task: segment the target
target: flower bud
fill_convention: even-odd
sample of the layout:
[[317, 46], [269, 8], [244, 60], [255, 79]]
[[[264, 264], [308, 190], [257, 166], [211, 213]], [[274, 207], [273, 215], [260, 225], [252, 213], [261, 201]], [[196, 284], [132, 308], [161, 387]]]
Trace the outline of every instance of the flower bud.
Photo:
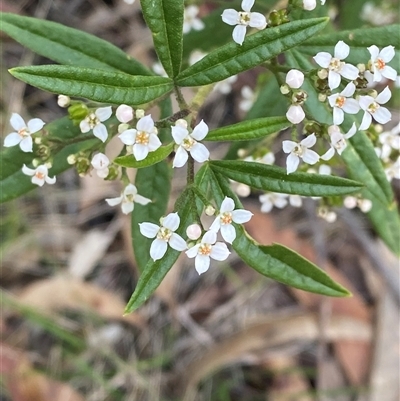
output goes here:
[[327, 95], [323, 93], [319, 93], [318, 96], [318, 100], [321, 102], [325, 102], [327, 98]]
[[58, 95], [57, 103], [60, 107], [65, 108], [69, 106], [71, 101], [70, 97], [65, 95]]
[[142, 109], [137, 109], [135, 115], [136, 118], [139, 119], [144, 117], [145, 115], [145, 111]]
[[212, 205], [208, 205], [205, 210], [205, 214], [209, 216], [213, 216], [215, 213], [215, 209]]
[[314, 10], [316, 7], [316, 0], [303, 0], [303, 9], [307, 10], [308, 11]]
[[282, 85], [280, 88], [280, 92], [284, 95], [288, 94], [290, 91], [290, 90], [289, 86], [285, 84], [286, 85]]
[[323, 80], [326, 79], [327, 79], [328, 75], [328, 71], [325, 69], [322, 69], [318, 70], [317, 74], [319, 78]]
[[192, 224], [187, 227], [186, 233], [189, 239], [193, 240], [197, 240], [200, 237], [202, 233], [202, 228], [197, 224]]
[[122, 103], [116, 110], [116, 116], [118, 120], [122, 123], [126, 123], [132, 120], [133, 118], [133, 108], [130, 106], [123, 104]]
[[126, 147], [126, 151], [128, 155], [131, 154], [133, 154], [133, 145], [127, 145]]
[[242, 183], [239, 183], [236, 187], [235, 192], [241, 197], [247, 197], [249, 196], [251, 192], [251, 188], [247, 185]]
[[118, 129], [118, 133], [120, 134], [129, 129], [130, 128], [129, 124], [123, 123], [121, 124], [119, 124]]
[[358, 205], [360, 209], [363, 213], [367, 213], [371, 210], [372, 206], [372, 204], [371, 200], [367, 199], [362, 199], [361, 201], [360, 199]]
[[68, 112], [70, 117], [74, 122], [78, 124], [80, 122], [87, 116], [89, 112], [87, 107], [85, 104], [81, 103], [75, 103], [68, 107]]
[[75, 154], [72, 154], [68, 156], [67, 159], [67, 163], [71, 165], [74, 165], [76, 163], [77, 159]]
[[32, 163], [33, 167], [37, 168], [35, 167], [37, 167], [42, 163], [40, 159], [35, 158], [35, 159], [32, 160]]
[[331, 211], [329, 212], [328, 212], [325, 218], [325, 219], [328, 223], [332, 223], [336, 221], [337, 219], [337, 214], [335, 212]]
[[295, 92], [294, 92], [292, 96], [292, 102], [298, 105], [301, 105], [307, 100], [308, 96], [307, 92], [303, 91], [305, 90], [300, 90]]
[[343, 203], [344, 207], [346, 207], [348, 209], [352, 209], [356, 207], [357, 205], [357, 198], [352, 196], [348, 196], [344, 198]]
[[305, 113], [300, 105], [291, 105], [288, 110], [286, 114], [287, 119], [293, 124], [298, 124], [302, 121], [303, 121], [305, 117]]
[[187, 121], [183, 119], [179, 119], [175, 122], [175, 126], [177, 126], [187, 129], [188, 125]]
[[301, 87], [304, 82], [304, 75], [301, 71], [294, 69], [292, 69], [287, 73], [285, 83], [291, 88], [297, 89]]
[[40, 145], [42, 142], [42, 137], [35, 137], [34, 139], [34, 143], [38, 145]]
[[246, 150], [241, 148], [241, 150], [240, 148], [237, 152], [238, 157], [240, 158], [244, 158], [246, 156], [247, 152]]
[[272, 26], [276, 26], [280, 25], [281, 21], [281, 18], [279, 14], [276, 10], [273, 10], [269, 15], [268, 21], [268, 25], [274, 27]]
[[50, 155], [50, 148], [48, 146], [44, 145], [40, 145], [37, 150], [37, 155], [42, 159], [47, 159]]
[[82, 176], [86, 175], [90, 168], [90, 162], [88, 158], [86, 157], [78, 157], [76, 163], [75, 162], [76, 169], [79, 175]]
[[106, 180], [114, 180], [118, 178], [119, 174], [119, 167], [113, 164], [110, 166], [109, 167], [109, 172], [106, 178]]
[[368, 95], [374, 98], [376, 98], [378, 95], [377, 91], [374, 89], [370, 89], [372, 90], [368, 91]]
[[358, 63], [360, 64], [357, 64], [357, 67], [360, 73], [364, 73], [366, 70], [366, 65], [362, 63]]

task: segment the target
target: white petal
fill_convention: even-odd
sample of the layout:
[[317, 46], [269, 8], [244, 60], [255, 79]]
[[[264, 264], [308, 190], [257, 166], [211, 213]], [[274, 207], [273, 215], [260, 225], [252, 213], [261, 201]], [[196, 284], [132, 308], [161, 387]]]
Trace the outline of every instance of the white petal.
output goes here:
[[118, 136], [125, 145], [132, 145], [135, 143], [136, 139], [137, 130], [133, 129], [129, 129], [125, 131]]
[[168, 214], [164, 219], [163, 218], [162, 224], [164, 227], [172, 231], [176, 231], [176, 230], [179, 226], [180, 222], [180, 218], [177, 212], [173, 213]]
[[149, 151], [154, 151], [158, 149], [162, 144], [160, 140], [156, 134], [150, 134], [148, 147]]
[[195, 268], [199, 275], [205, 272], [209, 269], [210, 264], [210, 260], [209, 256], [203, 255], [197, 255], [195, 259]]
[[250, 16], [249, 26], [252, 27], [259, 29], [264, 29], [267, 25], [266, 17], [262, 14], [257, 12], [252, 12]]
[[209, 159], [209, 155], [210, 155], [208, 150], [204, 145], [200, 143], [197, 143], [192, 146], [190, 153], [191, 155], [197, 162], [202, 163]]
[[261, 212], [265, 213], [269, 213], [272, 209], [273, 207], [273, 203], [269, 200], [267, 200], [263, 202], [261, 206]]
[[317, 140], [317, 139], [315, 135], [316, 134], [312, 134], [308, 136], [300, 142], [300, 145], [304, 146], [308, 148], [314, 146]]
[[45, 181], [45, 179], [43, 178], [39, 178], [35, 175], [34, 175], [31, 180], [32, 183], [37, 185], [40, 186], [40, 187], [44, 185]]
[[340, 86], [341, 78], [340, 74], [334, 71], [329, 71], [328, 78], [328, 85], [331, 90], [335, 89]]
[[14, 132], [12, 132], [5, 137], [4, 142], [4, 146], [7, 147], [11, 147], [16, 145], [20, 143], [22, 138], [21, 137], [18, 133]]
[[233, 199], [228, 197], [225, 197], [221, 204], [220, 211], [220, 213], [230, 212], [234, 210], [235, 206]]
[[149, 133], [153, 131], [154, 127], [154, 122], [150, 114], [146, 116], [141, 118], [138, 122], [136, 127], [138, 131], [144, 131]]
[[340, 94], [345, 97], [351, 97], [354, 93], [356, 88], [354, 84], [355, 83], [349, 82], [351, 83], [347, 84], [343, 91]]
[[22, 171], [25, 175], [32, 176], [34, 175], [36, 171], [35, 169], [31, 169], [29, 168], [24, 164], [23, 163]]
[[[383, 76], [380, 70], [377, 69], [375, 65], [373, 65], [373, 71], [374, 69], [373, 78], [373, 82], [380, 82], [382, 80]], [[367, 71], [365, 72], [370, 72], [368, 71]], [[368, 78], [367, 79], [368, 81]]]
[[152, 243], [150, 249], [150, 254], [151, 258], [155, 261], [161, 259], [165, 254], [167, 250], [167, 242], [159, 239], [155, 239]]
[[383, 60], [386, 63], [390, 62], [394, 57], [395, 55], [395, 47], [390, 45], [384, 48], [383, 48], [379, 55]]
[[142, 196], [138, 194], [136, 194], [135, 198], [135, 202], [140, 204], [143, 205], [147, 205], [147, 204], [152, 202], [152, 200]]
[[42, 129], [45, 124], [46, 123], [42, 120], [38, 118], [36, 118], [28, 121], [28, 128], [31, 134], [35, 133]]
[[365, 112], [360, 126], [359, 129], [360, 130], [365, 130], [369, 128], [372, 122], [372, 118], [370, 114], [367, 112]]
[[175, 157], [173, 161], [173, 167], [181, 167], [185, 165], [188, 159], [188, 154], [186, 150], [181, 146], [179, 146], [176, 152]]
[[101, 153], [97, 153], [92, 159], [91, 163], [94, 169], [103, 169], [107, 167], [110, 163], [109, 159], [108, 158], [105, 154]]
[[137, 190], [136, 186], [130, 183], [130, 184], [127, 185], [124, 190], [124, 196], [126, 196], [131, 195], [136, 196], [137, 192]]
[[296, 171], [300, 161], [298, 156], [292, 153], [290, 153], [286, 161], [287, 170], [287, 174], [289, 174], [295, 171]]
[[344, 119], [344, 113], [342, 109], [337, 107], [334, 107], [333, 112], [333, 124], [335, 125], [339, 125], [343, 123]]
[[51, 178], [52, 177], [46, 176], [45, 178], [45, 182], [50, 185], [51, 185], [55, 184], [56, 180], [56, 177], [55, 176]]
[[112, 198], [105, 199], [105, 200], [108, 204], [110, 206], [115, 206], [121, 203], [123, 199], [123, 198], [122, 194], [120, 197]]
[[82, 133], [86, 133], [90, 131], [91, 129], [91, 128], [89, 124], [86, 120], [87, 119], [85, 119], [81, 121], [79, 125], [80, 127], [80, 129]]
[[370, 96], [360, 96], [359, 100], [359, 104], [360, 106], [363, 110], [367, 110], [370, 104], [374, 102], [374, 98], [373, 98]]
[[236, 233], [235, 229], [232, 224], [226, 224], [221, 226], [221, 234], [223, 239], [227, 242], [231, 244], [232, 244], [236, 237]]
[[220, 216], [217, 216], [211, 225], [209, 229], [209, 230], [217, 232], [220, 230], [221, 226]]
[[242, 25], [236, 25], [234, 29], [232, 35], [234, 41], [240, 45], [242, 45], [246, 34], [246, 26]]
[[397, 71], [393, 68], [387, 65], [382, 72], [382, 75], [386, 78], [395, 81], [397, 76]]
[[107, 177], [109, 173], [109, 169], [107, 168], [103, 168], [105, 169], [97, 169], [96, 172], [98, 176], [98, 177], [103, 178], [103, 179]]
[[388, 102], [392, 95], [390, 90], [388, 86], [375, 98], [376, 102], [380, 104], [384, 104], [387, 102]]
[[239, 12], [233, 9], [227, 9], [225, 10], [224, 10], [221, 16], [222, 16], [222, 20], [229, 25], [237, 25], [239, 21]]
[[217, 238], [217, 234], [213, 231], [207, 231], [204, 235], [201, 241], [202, 243], [213, 244], [215, 243]]
[[251, 12], [250, 11], [254, 4], [255, 0], [242, 0], [241, 6], [244, 11], [249, 12]]
[[321, 175], [331, 175], [331, 167], [327, 165], [323, 164], [321, 165], [320, 165], [318, 173]]
[[379, 54], [379, 48], [375, 45], [373, 45], [367, 48], [370, 53], [371, 57], [371, 58], [374, 62], [377, 58]]
[[158, 225], [151, 223], [145, 222], [143, 223], [139, 223], [139, 228], [142, 235], [148, 238], [155, 238], [160, 228]]
[[239, 209], [232, 212], [232, 219], [235, 223], [240, 224], [241, 224], [245, 223], [249, 221], [253, 215], [251, 212], [243, 209]]
[[10, 123], [13, 128], [18, 131], [23, 129], [27, 127], [26, 126], [25, 122], [22, 117], [18, 114], [17, 113], [13, 113], [10, 119]]
[[343, 41], [339, 41], [336, 45], [334, 51], [334, 57], [339, 59], [341, 60], [346, 59], [350, 52], [350, 47], [344, 42]]
[[309, 149], [307, 149], [304, 153], [302, 158], [305, 163], [312, 165], [318, 162], [320, 157], [319, 156], [317, 153]]
[[391, 115], [390, 111], [386, 108], [384, 107], [380, 107], [373, 115], [375, 120], [381, 124], [385, 124], [390, 121], [392, 116]]
[[326, 161], [331, 159], [334, 155], [335, 153], [335, 149], [332, 147], [330, 147], [330, 148], [326, 153], [321, 156], [321, 159], [326, 160]]
[[349, 114], [356, 114], [359, 112], [360, 108], [359, 104], [357, 101], [357, 100], [350, 98], [351, 99], [347, 99], [343, 106], [343, 111]]
[[185, 252], [188, 257], [191, 258], [195, 258], [193, 257], [197, 256], [199, 247], [200, 247], [200, 244], [198, 244], [196, 245], [191, 248], [190, 248]]
[[104, 124], [100, 123], [94, 127], [93, 132], [94, 136], [101, 140], [104, 143], [107, 139], [108, 138], [108, 134], [106, 126]]
[[290, 195], [289, 198], [289, 202], [291, 206], [296, 207], [301, 207], [302, 205], [302, 200], [301, 196], [297, 195]]
[[226, 260], [228, 257], [230, 253], [225, 243], [219, 242], [217, 242], [212, 248], [210, 255], [210, 257], [216, 260], [221, 261]]
[[22, 141], [20, 143], [20, 147], [23, 152], [32, 152], [33, 146], [33, 144], [32, 137], [30, 136], [23, 138]]
[[293, 151], [298, 145], [297, 143], [293, 141], [285, 140], [284, 142], [283, 140], [282, 146], [283, 150], [285, 153], [289, 153]]
[[274, 205], [279, 208], [282, 209], [288, 204], [287, 197], [286, 197], [287, 195], [284, 197], [285, 194], [275, 194], [279, 196], [277, 196], [274, 202]]
[[305, 119], [305, 115], [304, 111], [300, 105], [291, 105], [288, 110], [286, 114], [287, 119], [293, 124], [298, 124]]
[[144, 160], [147, 156], [149, 152], [149, 150], [147, 146], [142, 144], [135, 143], [133, 146], [133, 154], [135, 157], [137, 161], [139, 161]]
[[340, 72], [341, 75], [345, 78], [351, 80], [355, 80], [359, 76], [359, 72], [358, 68], [350, 64], [346, 63], [342, 68]]
[[122, 202], [121, 207], [121, 209], [124, 214], [128, 214], [132, 212], [134, 209], [134, 203], [132, 202]]
[[204, 139], [208, 133], [209, 129], [207, 124], [202, 120], [201, 120], [199, 124], [194, 128], [192, 133], [191, 134], [192, 137], [197, 140], [200, 141]]
[[96, 117], [102, 122], [107, 120], [111, 117], [112, 113], [112, 108], [111, 106], [107, 106], [107, 107], [98, 108], [95, 112]]
[[347, 139], [352, 137], [357, 131], [356, 125], [357, 124], [353, 123], [351, 128], [350, 129], [350, 130], [343, 136]]
[[178, 251], [183, 251], [188, 248], [187, 247], [186, 241], [179, 235], [175, 233], [173, 233], [169, 241], [169, 245], [174, 249]]
[[189, 135], [188, 130], [182, 127], [178, 126], [172, 126], [171, 128], [171, 132], [174, 140], [176, 144], [181, 145], [181, 144], [185, 138]]
[[319, 52], [313, 57], [316, 63], [320, 66], [324, 68], [328, 68], [332, 58], [331, 54], [330, 54], [326, 52]]

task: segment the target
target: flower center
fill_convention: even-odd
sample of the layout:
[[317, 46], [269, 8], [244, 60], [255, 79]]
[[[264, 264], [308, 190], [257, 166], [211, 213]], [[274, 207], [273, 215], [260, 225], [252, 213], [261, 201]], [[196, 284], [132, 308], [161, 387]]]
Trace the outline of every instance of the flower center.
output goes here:
[[340, 60], [341, 59], [336, 58], [332, 58], [329, 65], [329, 68], [331, 71], [340, 72], [342, 68], [345, 63]]
[[126, 202], [131, 203], [135, 202], [134, 201], [135, 195], [133, 194], [128, 194], [124, 196], [126, 197], [125, 198]]
[[294, 149], [293, 148], [293, 153], [297, 155], [298, 156], [302, 156], [304, 151], [302, 146], [300, 145], [296, 145]]
[[343, 149], [347, 146], [346, 142], [342, 137], [341, 139], [337, 141], [334, 145], [335, 148], [339, 150], [342, 149]]
[[238, 12], [239, 16], [239, 24], [247, 26], [249, 24], [250, 20], [250, 13], [242, 11], [244, 12]]
[[100, 122], [100, 121], [94, 113], [92, 113], [86, 117], [86, 121], [88, 122], [90, 129], [92, 129], [96, 127]]
[[380, 58], [378, 58], [375, 63], [375, 67], [376, 66], [378, 70], [383, 70], [385, 67], [386, 63]]
[[336, 107], [342, 108], [346, 100], [346, 97], [342, 96], [338, 96], [335, 103]]
[[170, 239], [173, 233], [172, 231], [164, 227], [161, 227], [158, 232], [157, 235], [157, 239], [163, 240], [166, 242], [168, 242]]
[[137, 144], [148, 145], [149, 141], [150, 134], [146, 132], [142, 131], [139, 131], [136, 136], [136, 141], [135, 141]]
[[232, 213], [230, 212], [224, 212], [220, 217], [221, 224], [227, 225], [225, 224], [231, 224], [232, 222]]
[[378, 103], [375, 102], [371, 103], [368, 107], [368, 111], [372, 114], [374, 113], [379, 109], [380, 105]]
[[42, 172], [39, 171], [35, 173], [36, 178], [40, 179], [41, 180], [45, 178], [45, 174]]
[[23, 138], [28, 137], [30, 134], [29, 130], [25, 127], [18, 130], [18, 134]]
[[194, 139], [189, 136], [187, 136], [183, 141], [181, 145], [182, 147], [188, 151], [190, 151], [193, 146], [196, 142]]
[[212, 246], [210, 244], [202, 243], [199, 248], [198, 253], [202, 255], [206, 255], [206, 256], [210, 255], [212, 248]]

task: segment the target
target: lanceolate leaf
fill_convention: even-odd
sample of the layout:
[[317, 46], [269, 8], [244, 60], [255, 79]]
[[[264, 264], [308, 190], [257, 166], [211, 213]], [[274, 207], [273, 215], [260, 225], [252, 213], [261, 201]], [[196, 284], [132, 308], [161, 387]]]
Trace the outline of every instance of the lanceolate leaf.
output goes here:
[[[243, 227], [239, 225], [235, 225], [237, 237], [233, 243], [233, 248], [242, 259], [251, 267], [263, 275], [288, 285], [307, 291], [335, 297], [342, 297], [351, 295], [348, 291], [339, 284], [335, 282], [324, 272], [312, 263], [293, 251], [279, 244], [275, 244], [267, 246], [259, 244], [247, 234]], [[208, 171], [202, 173], [203, 179], [207, 179], [211, 185], [211, 189], [217, 203], [220, 204], [226, 195], [234, 199], [237, 207], [241, 208], [242, 206], [236, 195], [231, 190], [227, 179], [218, 173], [213, 173], [211, 169], [207, 165]]]
[[135, 256], [139, 269], [143, 271], [150, 257], [149, 251], [152, 240], [145, 237], [140, 233], [139, 227], [139, 223], [146, 222], [150, 222], [158, 224], [160, 217], [166, 214], [171, 185], [170, 183], [172, 176], [170, 167], [165, 160], [159, 163], [143, 169], [138, 170], [136, 175], [135, 182], [139, 194], [152, 200], [152, 202], [144, 206], [139, 204], [135, 204], [135, 208], [132, 214], [131, 225], [132, 223], [132, 243]]
[[216, 50], [211, 52], [197, 63], [180, 73], [176, 79], [177, 84], [181, 86], [198, 86], [205, 85], [220, 81], [229, 77], [256, 66], [303, 42], [315, 34], [325, 26], [328, 20], [327, 18], [318, 18], [292, 22], [273, 28], [268, 28], [252, 35], [247, 36], [242, 46], [239, 45], [234, 42], [227, 44]]
[[53, 65], [42, 65], [44, 66], [19, 67], [11, 69], [10, 73], [17, 78], [31, 85], [50, 92], [76, 97], [81, 97], [100, 102], [115, 104], [127, 104], [132, 106], [139, 105], [149, 102], [156, 99], [169, 92], [173, 86], [171, 80], [163, 77], [149, 76], [132, 76], [127, 74], [103, 70], [78, 67]]
[[306, 196], [334, 196], [352, 193], [361, 189], [363, 185], [357, 182], [342, 178], [325, 175], [302, 173], [295, 173], [287, 174], [285, 169], [278, 167], [255, 162], [237, 161], [213, 161], [208, 164], [212, 170], [232, 180], [246, 184], [254, 188], [267, 191], [301, 195]]
[[133, 168], [142, 168], [150, 166], [160, 162], [166, 158], [172, 151], [175, 143], [171, 143], [165, 146], [161, 146], [160, 148], [155, 151], [149, 153], [147, 157], [143, 160], [137, 161], [133, 155], [120, 156], [114, 160], [114, 164], [115, 163], [124, 167]]
[[184, 10], [184, 0], [141, 0], [142, 12], [148, 26], [152, 32], [155, 49], [162, 64], [169, 77], [175, 77], [179, 73], [181, 65], [183, 44], [182, 39], [182, 33]]
[[240, 141], [258, 139], [274, 133], [276, 133], [290, 126], [291, 124], [286, 117], [267, 117], [269, 118], [264, 118], [249, 120], [232, 125], [215, 129], [209, 132], [205, 140], [210, 141]]
[[350, 46], [350, 53], [345, 61], [356, 65], [359, 63], [367, 63], [370, 58], [370, 54], [366, 48], [372, 45], [376, 45], [381, 49], [386, 46], [391, 45], [395, 47], [395, 56], [389, 64], [400, 73], [400, 24], [372, 28], [371, 27], [338, 32], [324, 35], [320, 35], [313, 37], [299, 47], [300, 51], [311, 56], [315, 56], [319, 52], [325, 51], [333, 54], [333, 50], [338, 41], [342, 40]]
[[[177, 260], [181, 252], [174, 250], [168, 246], [168, 250], [163, 258], [155, 262], [150, 260], [145, 267], [140, 277], [134, 292], [126, 306], [125, 313], [130, 313], [142, 305], [146, 301], [159, 285], [165, 276]], [[188, 225], [196, 220], [196, 214], [193, 208], [193, 202], [194, 196], [191, 190], [187, 190], [182, 193], [174, 209], [179, 212], [180, 220], [180, 225], [176, 232], [184, 238], [186, 238], [185, 232]], [[178, 208], [178, 202], [180, 206]]]
[[140, 63], [126, 54], [121, 50], [110, 43], [87, 33], [54, 22], [7, 13], [1, 13], [0, 18], [1, 22], [0, 29], [17, 41], [34, 52], [58, 63], [69, 65], [119, 71], [134, 75], [153, 75], [150, 71]]

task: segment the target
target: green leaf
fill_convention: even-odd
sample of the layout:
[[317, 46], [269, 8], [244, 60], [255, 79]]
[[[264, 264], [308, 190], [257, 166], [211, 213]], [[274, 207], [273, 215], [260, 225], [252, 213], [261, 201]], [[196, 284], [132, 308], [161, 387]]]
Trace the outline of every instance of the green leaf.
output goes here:
[[117, 157], [113, 162], [124, 167], [133, 168], [138, 168], [138, 169], [150, 166], [160, 162], [169, 156], [169, 154], [173, 151], [174, 145], [173, 142], [165, 146], [162, 146], [156, 150], [149, 153], [147, 157], [144, 160], [138, 161], [135, 159], [134, 155], [129, 155]]
[[[235, 225], [237, 237], [233, 243], [233, 248], [242, 259], [251, 267], [263, 275], [285, 284], [307, 291], [324, 295], [336, 297], [342, 297], [352, 295], [343, 287], [334, 281], [323, 271], [315, 265], [292, 250], [281, 245], [275, 244], [267, 246], [258, 244], [255, 240], [251, 238], [241, 225]], [[243, 208], [237, 197], [233, 192], [227, 179], [218, 173], [214, 173], [208, 164], [202, 172], [202, 179], [208, 181], [211, 185], [212, 192], [217, 204], [221, 204], [225, 196], [231, 197], [235, 202], [237, 208]], [[197, 183], [201, 184], [198, 179]]]
[[103, 70], [86, 68], [54, 65], [44, 65], [42, 66], [20, 67], [11, 69], [10, 73], [15, 77], [31, 85], [53, 93], [62, 94], [74, 97], [81, 97], [95, 101], [114, 104], [127, 104], [132, 106], [141, 105], [156, 99], [169, 92], [173, 87], [171, 79], [155, 76], [132, 76], [127, 74]]
[[61, 64], [110, 70], [119, 71], [134, 75], [154, 75], [149, 70], [140, 63], [126, 54], [121, 50], [110, 43], [87, 33], [54, 22], [8, 13], [1, 13], [0, 18], [1, 22], [0, 29], [27, 48], [42, 56]]
[[[170, 247], [169, 246], [166, 253], [163, 258], [155, 262], [151, 260], [146, 265], [144, 270], [139, 279], [136, 287], [125, 309], [125, 314], [130, 313], [139, 307], [146, 301], [159, 285], [165, 276], [177, 260], [181, 252], [175, 250]], [[179, 212], [180, 220], [180, 225], [176, 232], [184, 238], [187, 226], [197, 219], [194, 207], [194, 195], [190, 189], [183, 192], [177, 201], [174, 209]]]
[[[400, 28], [399, 24], [371, 28], [371, 27], [338, 32], [330, 34], [317, 36], [313, 37], [297, 48], [300, 52], [311, 56], [315, 56], [319, 52], [325, 51], [333, 54], [334, 47], [338, 41], [342, 40], [350, 46], [350, 54], [345, 61], [356, 65], [359, 63], [367, 63], [370, 58], [370, 54], [366, 48], [372, 45], [376, 45], [381, 49], [386, 46], [391, 45], [395, 47], [395, 56], [389, 64], [400, 73], [400, 36], [399, 34]], [[312, 68], [318, 67], [313, 64]]]
[[144, 206], [136, 203], [131, 217], [132, 239], [132, 243], [135, 256], [139, 268], [142, 272], [150, 257], [149, 251], [152, 240], [145, 237], [140, 233], [139, 227], [139, 223], [146, 222], [150, 222], [158, 224], [160, 217], [166, 214], [171, 186], [171, 169], [167, 162], [163, 161], [159, 163], [143, 169], [138, 170], [136, 175], [135, 182], [139, 194], [152, 200], [152, 202]]
[[297, 194], [305, 196], [334, 196], [352, 193], [361, 189], [363, 185], [357, 182], [342, 178], [325, 175], [302, 173], [295, 173], [287, 174], [285, 169], [277, 166], [273, 166], [255, 162], [235, 161], [215, 161], [209, 162], [210, 168], [223, 176], [248, 185], [254, 188], [267, 191], [292, 194]]
[[292, 125], [291, 124], [286, 117], [266, 117], [268, 118], [263, 118], [244, 121], [236, 124], [215, 129], [209, 132], [205, 140], [208, 141], [239, 141], [259, 139], [271, 134], [278, 132]]
[[318, 18], [292, 22], [273, 28], [268, 28], [252, 35], [247, 36], [242, 46], [233, 42], [213, 51], [192, 66], [181, 72], [176, 79], [176, 83], [180, 86], [198, 86], [205, 85], [220, 81], [229, 77], [256, 66], [303, 42], [315, 34], [325, 26], [328, 20], [327, 18]]
[[[35, 156], [35, 152], [27, 154], [19, 150], [18, 146], [14, 148], [4, 150], [1, 154], [2, 166], [2, 172], [0, 184], [0, 203], [14, 199], [38, 187], [31, 183], [31, 178], [23, 174], [21, 169], [23, 164], [29, 164]], [[71, 154], [75, 154], [81, 151], [92, 149], [99, 145], [99, 140], [94, 138], [66, 146], [54, 155], [53, 166], [49, 171], [49, 176], [58, 175], [72, 167], [67, 162], [67, 157]], [[48, 124], [44, 127], [49, 134], [49, 138], [56, 137], [65, 140], [71, 139], [82, 134], [79, 127], [73, 125], [72, 121], [66, 117]], [[15, 160], [10, 161], [11, 156], [15, 156]], [[5, 158], [2, 157], [6, 154]]]
[[184, 0], [141, 0], [141, 5], [144, 18], [152, 33], [155, 50], [163, 66], [169, 77], [174, 77], [179, 74], [182, 60], [182, 54], [183, 44], [182, 35], [184, 11]]

